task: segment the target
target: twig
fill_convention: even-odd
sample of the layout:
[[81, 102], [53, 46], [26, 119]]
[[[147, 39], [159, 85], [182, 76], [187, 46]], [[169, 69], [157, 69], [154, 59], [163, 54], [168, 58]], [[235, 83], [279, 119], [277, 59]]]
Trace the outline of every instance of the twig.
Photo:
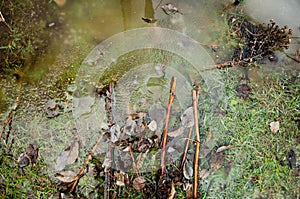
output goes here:
[[176, 81], [176, 77], [172, 77], [171, 86], [170, 94], [169, 98], [169, 102], [167, 112], [166, 118], [164, 131], [163, 134], [162, 146], [161, 163], [162, 176], [165, 172], [165, 153], [166, 145], [168, 130], [168, 126], [170, 115], [171, 109], [175, 94]]
[[137, 164], [133, 155], [131, 143], [129, 146], [129, 152], [132, 159], [135, 172], [137, 176], [140, 176], [138, 169]]
[[101, 134], [95, 145], [93, 147], [89, 154], [87, 159], [84, 165], [81, 169], [79, 173], [78, 173], [76, 177], [73, 185], [70, 191], [72, 193], [75, 189], [80, 179], [84, 174], [84, 171], [87, 167], [96, 149], [100, 143], [102, 139], [103, 136], [102, 133]]
[[194, 116], [194, 120], [196, 135], [196, 145], [194, 161], [194, 177], [193, 192], [193, 196], [195, 199], [197, 198], [198, 180], [198, 169], [199, 165], [198, 164], [199, 160], [200, 148], [201, 143], [200, 142], [200, 131], [198, 121], [198, 107], [197, 94], [195, 90], [193, 90], [193, 104]]
[[[112, 127], [114, 123], [113, 112], [112, 114], [113, 102], [113, 86], [114, 86], [113, 82], [110, 82], [109, 87], [109, 93], [107, 97], [107, 103], [108, 109], [107, 107], [109, 114], [109, 119], [110, 127]], [[105, 199], [109, 199], [110, 197], [110, 187], [111, 181], [110, 179], [111, 173], [110, 169], [107, 169], [105, 172], [105, 184], [104, 197]], [[112, 160], [112, 152], [113, 148], [111, 144], [109, 144], [108, 147], [107, 158], [110, 160]]]
[[[181, 163], [180, 168], [182, 171], [185, 162], [186, 160], [188, 150], [189, 146], [190, 139], [192, 132], [193, 127], [190, 127], [189, 130], [186, 142], [184, 151]], [[199, 85], [198, 84], [197, 91], [197, 97], [196, 101], [198, 102], [199, 98], [199, 95], [201, 90], [201, 86]]]

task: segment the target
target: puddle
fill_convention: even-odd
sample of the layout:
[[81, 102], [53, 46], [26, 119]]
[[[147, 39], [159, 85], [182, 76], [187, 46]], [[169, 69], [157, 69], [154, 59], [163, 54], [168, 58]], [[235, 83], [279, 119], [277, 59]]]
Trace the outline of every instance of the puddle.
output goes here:
[[[154, 133], [159, 136], [162, 130], [168, 102], [171, 78], [176, 75], [177, 79], [176, 95], [173, 115], [178, 118], [192, 103], [191, 95], [192, 85], [199, 82], [203, 87], [199, 106], [202, 112], [203, 128], [210, 128], [211, 132], [218, 132], [218, 127], [222, 124], [218, 111], [225, 105], [223, 92], [225, 88], [218, 70], [212, 68], [215, 57], [211, 57], [213, 51], [199, 44], [220, 44], [222, 34], [226, 29], [226, 25], [219, 15], [224, 7], [217, 1], [204, 1], [192, 0], [187, 3], [182, 1], [171, 1], [182, 14], [178, 13], [168, 15], [159, 7], [167, 2], [158, 0], [106, 1], [90, 0], [92, 1], [71, 1], [61, 8], [62, 28], [62, 35], [52, 40], [46, 55], [40, 58], [29, 67], [22, 90], [22, 100], [16, 115], [14, 123], [19, 141], [24, 146], [30, 142], [38, 143], [41, 156], [53, 171], [56, 158], [72, 141], [80, 141], [80, 153], [81, 159], [75, 163], [77, 167], [81, 166], [85, 156], [97, 140], [102, 129], [107, 129], [108, 124], [104, 98], [97, 95], [96, 90], [101, 89], [111, 81], [115, 81], [112, 112], [114, 116], [115, 123], [121, 127], [126, 125], [128, 115], [144, 112], [157, 121], [158, 127]], [[6, 104], [1, 113], [1, 118], [5, 118], [6, 108], [13, 104], [16, 94], [15, 80], [2, 80], [3, 87], [0, 91], [1, 106]], [[44, 107], [51, 100], [55, 100], [59, 105], [58, 116], [53, 118], [47, 118]], [[219, 137], [216, 133], [204, 147], [201, 157], [205, 157], [215, 145]], [[182, 139], [175, 139], [169, 146], [176, 148], [175, 143], [183, 143]], [[284, 16], [274, 20], [279, 23], [287, 23]], [[97, 153], [106, 153], [104, 145], [99, 149]], [[245, 1], [247, 9], [251, 10], [252, 3]], [[116, 156], [122, 156], [121, 149], [116, 149]], [[261, 18], [258, 11], [253, 13], [254, 18]], [[295, 33], [297, 24], [291, 21], [291, 27], [295, 27]], [[269, 72], [274, 70], [266, 68], [261, 70]], [[177, 127], [174, 121], [173, 130]], [[176, 153], [177, 159], [181, 155]], [[270, 16], [266, 15], [263, 21]], [[269, 68], [274, 67], [270, 63]]]

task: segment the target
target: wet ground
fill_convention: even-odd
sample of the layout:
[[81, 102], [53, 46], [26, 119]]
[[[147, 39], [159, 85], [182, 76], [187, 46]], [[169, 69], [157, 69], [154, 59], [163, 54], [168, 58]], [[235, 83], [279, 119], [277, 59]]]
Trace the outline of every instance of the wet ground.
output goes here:
[[[72, 170], [79, 170], [84, 162], [88, 153], [99, 137], [100, 129], [107, 129], [109, 125], [105, 99], [97, 96], [110, 81], [115, 82], [114, 98], [115, 103], [112, 109], [115, 121], [120, 128], [140, 122], [137, 118], [132, 118], [128, 125], [128, 116], [141, 112], [146, 114], [150, 121], [157, 121], [157, 128], [147, 133], [159, 137], [163, 127], [163, 121], [166, 116], [171, 78], [175, 75], [178, 79], [177, 96], [174, 102], [170, 131], [180, 130], [180, 119], [185, 110], [191, 105], [192, 99], [190, 93], [193, 84], [202, 84], [203, 88], [200, 103], [203, 125], [203, 144], [201, 156], [202, 175], [209, 175], [209, 170], [216, 172], [207, 180], [203, 181], [202, 186], [206, 193], [214, 197], [219, 188], [210, 188], [216, 183], [221, 191], [226, 189], [227, 180], [237, 180], [235, 168], [230, 171], [233, 166], [228, 156], [224, 167], [224, 152], [214, 152], [220, 146], [230, 146], [230, 140], [223, 140], [221, 131], [228, 132], [223, 126], [228, 105], [236, 106], [240, 103], [228, 97], [228, 89], [234, 81], [244, 81], [237, 85], [236, 91], [247, 99], [250, 92], [248, 80], [253, 88], [262, 93], [266, 74], [281, 74], [283, 70], [297, 79], [293, 82], [298, 85], [299, 71], [297, 73], [298, 63], [292, 60], [280, 59], [286, 55], [280, 53], [276, 54], [279, 58], [278, 62], [263, 61], [264, 67], [247, 71], [247, 80], [243, 69], [235, 80], [225, 78], [228, 71], [222, 73], [212, 65], [227, 60], [233, 50], [228, 42], [229, 31], [225, 15], [231, 8], [230, 1], [221, 3], [217, 1], [192, 1], [188, 2], [172, 1], [172, 7], [160, 7], [169, 2], [159, 1], [144, 1], [68, 1], [63, 5], [57, 4], [58, 15], [52, 20], [47, 21], [47, 28], [57, 31], [50, 39], [45, 52], [31, 61], [26, 62], [21, 91], [21, 99], [13, 121], [13, 136], [17, 139], [18, 146], [13, 151], [16, 155], [30, 143], [38, 144], [40, 157], [44, 159], [50, 171], [49, 175], [55, 179], [53, 174], [65, 168], [57, 158], [64, 159], [78, 157], [76, 162], [70, 160]], [[18, 79], [3, 75], [1, 79], [1, 121], [4, 121], [17, 96]], [[175, 143], [182, 143], [188, 131], [182, 129], [168, 146], [171, 154], [170, 163], [177, 162], [184, 146]], [[107, 153], [104, 139], [96, 152], [101, 155]], [[78, 150], [79, 155], [63, 155], [61, 151]], [[123, 148], [117, 148], [116, 156], [121, 158]], [[147, 166], [153, 169], [160, 165], [156, 162]], [[89, 188], [98, 183], [92, 180]], [[123, 157], [124, 163], [132, 157]], [[151, 161], [156, 155], [146, 157]], [[293, 39], [293, 44], [297, 44], [299, 40]], [[224, 177], [225, 173], [230, 173], [228, 178]], [[278, 67], [278, 65], [288, 66], [288, 68]], [[300, 94], [293, 93], [296, 99]], [[125, 140], [122, 136], [115, 139]], [[218, 46], [217, 52], [212, 46]], [[295, 152], [300, 148], [295, 145]], [[290, 53], [294, 58], [295, 52]], [[208, 154], [209, 160], [204, 159]], [[211, 130], [213, 134], [209, 136]]]

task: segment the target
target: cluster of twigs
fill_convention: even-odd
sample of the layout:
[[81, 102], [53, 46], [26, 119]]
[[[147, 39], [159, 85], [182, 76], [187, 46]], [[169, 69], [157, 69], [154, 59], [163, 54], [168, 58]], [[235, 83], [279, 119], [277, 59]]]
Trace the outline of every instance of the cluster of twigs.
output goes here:
[[[196, 92], [196, 90], [192, 90], [192, 98], [193, 106], [195, 133], [196, 132], [195, 140], [196, 146], [195, 144], [194, 165], [194, 173], [193, 192], [193, 198], [198, 198], [198, 178], [199, 158], [201, 142], [200, 141], [200, 130], [198, 120], [198, 104], [199, 96], [201, 89], [199, 85]], [[163, 135], [162, 146], [161, 163], [161, 167], [162, 175], [165, 174], [165, 155], [166, 143], [168, 131], [168, 124], [170, 116], [171, 109], [175, 94], [176, 78], [174, 77], [172, 78], [171, 87], [169, 101], [164, 130]], [[187, 139], [180, 167], [181, 171], [186, 160], [189, 145], [191, 138], [190, 138], [192, 133], [193, 127], [190, 127], [189, 130]]]
[[248, 20], [240, 16], [230, 14], [228, 18], [228, 24], [230, 28], [231, 35], [234, 39], [238, 40], [238, 44], [235, 49], [231, 60], [217, 65], [218, 68], [223, 68], [229, 66], [233, 66], [240, 65], [245, 66], [256, 62], [265, 58], [267, 58], [271, 61], [277, 61], [273, 51], [287, 49], [291, 41], [290, 37], [293, 31], [286, 26], [280, 27], [272, 20], [270, 20], [270, 23], [266, 25], [264, 24], [260, 24], [256, 25]]

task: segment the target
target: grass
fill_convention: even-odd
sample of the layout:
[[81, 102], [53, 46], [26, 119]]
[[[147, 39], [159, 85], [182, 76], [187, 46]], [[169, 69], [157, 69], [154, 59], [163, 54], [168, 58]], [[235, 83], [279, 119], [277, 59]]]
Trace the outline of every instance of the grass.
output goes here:
[[[219, 194], [213, 191], [209, 194], [227, 198], [254, 197], [281, 198], [284, 197], [294, 198], [298, 197], [300, 178], [295, 174], [296, 170], [290, 169], [288, 165], [287, 154], [290, 149], [294, 150], [296, 154], [299, 154], [299, 132], [295, 120], [299, 119], [300, 101], [300, 75], [289, 77], [283, 74], [265, 77], [262, 87], [255, 87], [254, 81], [252, 85], [252, 92], [248, 99], [245, 100], [238, 98], [235, 89], [238, 84], [239, 76], [238, 71], [229, 70], [223, 71], [227, 77], [227, 92], [229, 99], [229, 104], [227, 112], [222, 141], [233, 144], [235, 147], [226, 153], [226, 161], [233, 160], [235, 164], [228, 176], [224, 187]], [[272, 133], [269, 127], [269, 123], [273, 121], [280, 121], [280, 128], [278, 132]]]

